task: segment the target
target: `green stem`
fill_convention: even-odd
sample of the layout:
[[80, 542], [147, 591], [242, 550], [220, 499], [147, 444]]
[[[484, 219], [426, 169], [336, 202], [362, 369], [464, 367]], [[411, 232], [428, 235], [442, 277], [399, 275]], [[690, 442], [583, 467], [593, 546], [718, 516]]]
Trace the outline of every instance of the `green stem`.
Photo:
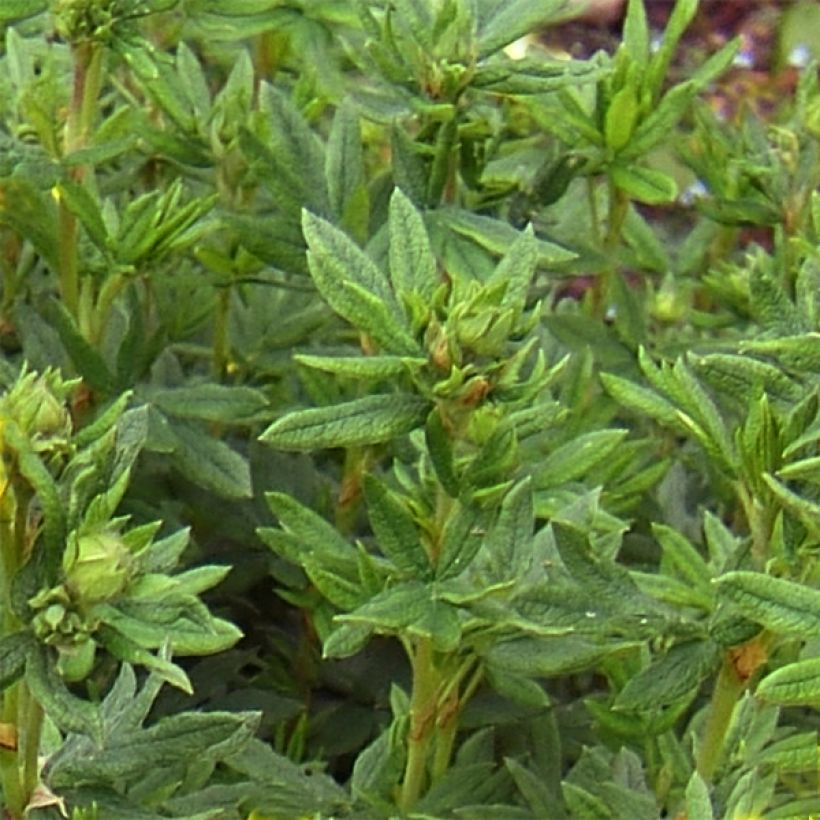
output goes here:
[[[69, 155], [87, 146], [93, 126], [101, 87], [104, 50], [101, 44], [91, 41], [85, 41], [72, 45], [74, 69], [73, 91], [65, 129], [63, 153]], [[79, 278], [77, 220], [62, 200], [59, 207], [59, 276], [61, 297], [67, 309], [77, 319], [79, 310]], [[80, 183], [86, 170], [79, 165], [73, 172], [74, 180]]]
[[213, 371], [218, 382], [223, 379], [227, 371], [230, 351], [229, 332], [229, 323], [231, 288], [227, 286], [219, 289], [218, 294], [214, 327], [213, 356]]
[[[14, 478], [14, 467], [6, 462], [3, 470], [12, 470], [12, 477], [3, 476], [7, 482], [0, 498], [0, 592], [3, 601], [2, 622], [2, 635], [6, 636], [19, 630], [19, 622], [10, 605], [10, 593], [12, 581], [25, 556], [31, 490], [28, 486]], [[0, 751], [0, 782], [8, 815], [14, 818], [22, 818], [31, 792], [27, 787], [25, 773], [21, 768], [20, 744], [21, 740], [21, 730], [25, 725], [25, 683], [19, 682], [4, 690], [2, 701], [2, 734], [7, 746]], [[36, 744], [39, 751], [39, 729]]]
[[22, 740], [23, 762], [23, 787], [25, 795], [31, 795], [36, 788], [39, 778], [39, 755], [44, 715], [43, 709], [39, 702], [32, 696], [26, 685], [21, 683], [21, 703], [24, 707], [20, 714], [24, 728], [24, 732]]
[[436, 699], [438, 684], [433, 652], [432, 641], [428, 638], [420, 638], [416, 644], [412, 660], [413, 673], [410, 709], [410, 724], [407, 743], [407, 756], [404, 776], [399, 797], [399, 805], [404, 812], [410, 811], [420, 797], [426, 783], [428, 750], [435, 726]]
[[706, 726], [698, 751], [696, 765], [697, 771], [707, 783], [711, 781], [721, 760], [723, 754], [726, 734], [730, 724], [734, 709], [747, 684], [740, 678], [731, 660], [727, 657], [724, 661], [717, 679], [710, 704]]
[[607, 232], [604, 241], [603, 250], [607, 257], [607, 263], [596, 278], [592, 291], [592, 311], [595, 318], [603, 319], [606, 311], [606, 303], [612, 277], [616, 270], [616, 261], [615, 257], [621, 240], [621, 234], [628, 210], [630, 200], [627, 194], [615, 185], [610, 177], [608, 185], [609, 191], [609, 203]]

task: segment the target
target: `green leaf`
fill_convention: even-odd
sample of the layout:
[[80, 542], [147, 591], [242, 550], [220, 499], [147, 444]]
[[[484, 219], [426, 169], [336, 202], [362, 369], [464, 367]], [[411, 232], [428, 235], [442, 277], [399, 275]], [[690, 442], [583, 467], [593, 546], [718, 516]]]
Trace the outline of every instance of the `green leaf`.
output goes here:
[[221, 712], [217, 711], [197, 712], [191, 711], [164, 717], [147, 729], [139, 728], [128, 731], [115, 733], [97, 748], [83, 754], [60, 760], [58, 782], [61, 788], [80, 782], [105, 783], [113, 784], [143, 779], [146, 773], [165, 767], [176, 767], [181, 762], [189, 763], [196, 761], [204, 767], [211, 762], [238, 752], [249, 742], [258, 726], [260, 715], [255, 712]]
[[703, 680], [713, 673], [719, 659], [719, 649], [714, 643], [702, 641], [692, 641], [673, 646], [668, 652], [653, 659], [651, 663], [631, 679], [616, 697], [614, 707], [628, 711], [651, 710], [672, 705], [690, 695], [699, 687]]
[[643, 0], [629, 0], [625, 19], [623, 27], [622, 44], [632, 63], [643, 68], [649, 59], [650, 49], [650, 35], [645, 6]]
[[386, 278], [371, 259], [346, 235], [324, 220], [305, 211], [302, 220], [303, 230], [308, 246], [308, 264], [310, 272], [318, 290], [334, 311], [359, 329], [369, 334], [389, 353], [412, 355], [419, 353], [418, 346], [407, 328], [403, 310], [399, 306]]
[[271, 492], [264, 494], [269, 508], [285, 531], [293, 534], [306, 549], [340, 555], [353, 554], [353, 548], [345, 538], [329, 523], [317, 513], [303, 505], [287, 494]]
[[502, 578], [521, 578], [533, 561], [533, 540], [535, 527], [532, 482], [528, 477], [516, 484], [504, 498], [496, 524], [490, 531], [484, 546], [488, 559]]
[[461, 486], [455, 469], [451, 438], [443, 423], [439, 408], [434, 407], [428, 416], [425, 427], [425, 438], [429, 455], [438, 479], [445, 491], [453, 498], [457, 498], [460, 494]]
[[744, 404], [748, 403], [759, 396], [762, 388], [773, 398], [786, 402], [797, 402], [802, 396], [802, 388], [777, 366], [750, 357], [728, 354], [709, 354], [702, 356], [690, 354], [687, 358], [697, 375], [711, 385]]
[[767, 473], [763, 473], [762, 477], [768, 487], [782, 506], [796, 517], [812, 532], [820, 531], [820, 504], [803, 497], [794, 492]]
[[[106, 603], [97, 604], [93, 608], [94, 615], [129, 641], [144, 649], [152, 650], [169, 645], [174, 655], [195, 656], [211, 654], [229, 649], [244, 636], [241, 630], [227, 621], [210, 615], [207, 611], [204, 620], [199, 612], [191, 613], [180, 612], [177, 617], [170, 620], [165, 618], [161, 608], [156, 604], [137, 607], [133, 602], [125, 600], [116, 606]], [[140, 616], [128, 614], [126, 608]], [[158, 620], [148, 620], [152, 615]], [[176, 610], [181, 607], [169, 607]]]
[[564, 798], [571, 812], [571, 816], [580, 820], [613, 820], [615, 816], [604, 800], [596, 796], [587, 790], [564, 780], [561, 785]]
[[[535, 58], [512, 59], [500, 54], [477, 66], [471, 82], [472, 88], [499, 95], [538, 95], [576, 88], [583, 83], [596, 82], [608, 75], [609, 68], [605, 60], [597, 56], [585, 61], [575, 60], [548, 59], [542, 56]], [[561, 110], [559, 114], [582, 133], [585, 138], [596, 145], [601, 141], [600, 134], [588, 118], [582, 113]], [[558, 134], [561, 123], [547, 121], [546, 127], [554, 129]]]
[[529, 0], [493, 0], [492, 4], [484, 4], [484, 12], [478, 20], [477, 42], [479, 58], [485, 58], [538, 27], [544, 26], [553, 19], [557, 19], [566, 9], [566, 0], [542, 0], [536, 4]]
[[794, 662], [780, 668], [763, 678], [758, 685], [755, 692], [756, 697], [768, 703], [773, 703], [784, 706], [820, 705], [820, 657], [811, 659]]
[[308, 354], [295, 354], [294, 359], [301, 365], [346, 378], [357, 379], [365, 381], [379, 381], [405, 375], [409, 372], [414, 372], [427, 364], [427, 359], [418, 357], [382, 355], [366, 356], [323, 356]]
[[26, 665], [26, 682], [33, 696], [53, 722], [62, 730], [89, 735], [99, 744], [102, 739], [103, 726], [99, 709], [95, 705], [72, 694], [57, 672], [50, 657], [50, 650], [43, 645], [31, 646]]
[[820, 591], [798, 583], [751, 571], [734, 571], [725, 574], [717, 579], [719, 595], [731, 603], [743, 614], [777, 634], [792, 634], [803, 638], [820, 637]]
[[422, 424], [429, 410], [429, 402], [410, 393], [369, 396], [333, 406], [294, 411], [273, 423], [260, 437], [261, 441], [279, 449], [305, 451], [324, 448], [349, 447], [380, 443], [408, 433]]
[[188, 480], [227, 499], [249, 498], [252, 494], [251, 476], [248, 461], [223, 441], [208, 435], [204, 435], [201, 429], [180, 421], [173, 424], [169, 429], [174, 441], [173, 464]]
[[550, 817], [555, 809], [555, 796], [542, 778], [523, 766], [512, 758], [504, 757], [504, 764], [512, 776], [520, 793], [535, 816], [540, 817]]
[[702, 607], [708, 611], [712, 608], [713, 598], [713, 590], [710, 584], [712, 573], [701, 555], [692, 545], [686, 537], [673, 528], [661, 524], [653, 523], [652, 530], [653, 534], [660, 544], [663, 550], [664, 562], [669, 564], [676, 574], [695, 591]]
[[88, 233], [89, 237], [99, 250], [107, 253], [109, 239], [107, 231], [98, 202], [85, 186], [69, 178], [64, 178], [56, 187], [60, 200], [70, 212], [78, 218]]
[[401, 573], [412, 578], [426, 579], [431, 573], [430, 562], [420, 540], [420, 534], [413, 517], [404, 504], [380, 481], [371, 475], [366, 475], [364, 483], [364, 491], [369, 519], [380, 549]]
[[268, 410], [269, 402], [262, 392], [249, 387], [224, 385], [213, 383], [202, 384], [159, 390], [150, 394], [152, 403], [165, 413], [179, 418], [224, 423], [241, 423], [256, 419]]
[[309, 125], [290, 97], [282, 89], [262, 81], [259, 93], [260, 109], [269, 115], [270, 131], [265, 145], [267, 156], [274, 162], [270, 170], [278, 179], [279, 185], [291, 187], [291, 197], [295, 196], [301, 206], [320, 214], [328, 214], [329, 210], [327, 182], [325, 175], [325, 149], [316, 133]]
[[772, 357], [788, 367], [798, 372], [812, 371], [820, 368], [820, 333], [814, 332], [809, 332], [804, 334], [789, 336], [781, 336], [775, 339], [758, 339], [744, 340], [739, 343], [739, 349], [741, 353], [749, 352]]
[[344, 658], [353, 656], [362, 650], [370, 640], [373, 633], [370, 626], [357, 624], [341, 624], [335, 628], [323, 642], [323, 658]]
[[94, 634], [105, 648], [116, 658], [127, 663], [142, 666], [156, 674], [163, 681], [179, 689], [189, 695], [193, 695], [193, 687], [186, 673], [180, 667], [168, 660], [154, 654], [130, 640], [113, 628], [104, 625]]
[[678, 412], [674, 405], [653, 391], [623, 378], [610, 373], [602, 373], [600, 377], [603, 385], [607, 392], [618, 402], [629, 409], [641, 415], [647, 416], [664, 425], [680, 429], [681, 425]]
[[332, 123], [327, 145], [325, 161], [325, 173], [331, 210], [338, 221], [342, 222], [350, 203], [366, 183], [360, 124], [355, 107], [350, 100], [346, 99], [337, 110]]
[[492, 688], [503, 697], [513, 703], [521, 705], [528, 709], [547, 710], [550, 706], [550, 699], [542, 684], [524, 675], [514, 674], [509, 673], [499, 666], [488, 665], [485, 670], [487, 681]]
[[482, 544], [492, 513], [475, 505], [457, 502], [454, 507], [444, 526], [441, 536], [438, 557], [436, 563], [436, 576], [440, 581], [459, 575], [468, 568]]
[[452, 651], [458, 644], [461, 637], [461, 626], [456, 607], [435, 598], [431, 587], [418, 583], [402, 583], [384, 591], [356, 610], [336, 617], [337, 622], [368, 625], [376, 632], [384, 634], [411, 634], [432, 639], [436, 649], [443, 652]]
[[520, 233], [498, 264], [487, 284], [491, 287], [502, 282], [507, 283], [501, 303], [502, 308], [512, 307], [516, 319], [521, 316], [526, 305], [527, 295], [535, 273], [538, 262], [538, 246], [531, 224]]
[[46, 10], [48, 6], [47, 0], [3, 0], [2, 6], [0, 6], [0, 21], [9, 21], [22, 19], [36, 15]]
[[57, 331], [64, 346], [77, 370], [90, 387], [106, 395], [115, 388], [116, 381], [99, 351], [88, 342], [80, 330], [75, 320], [61, 301], [51, 299], [46, 302], [43, 310], [45, 317]]
[[686, 112], [698, 92], [694, 82], [688, 81], [679, 84], [666, 93], [657, 105], [638, 124], [629, 142], [620, 153], [620, 158], [626, 160], [636, 160], [647, 155], [649, 151], [666, 139]]
[[[496, 254], [504, 255], [521, 234], [514, 227], [497, 219], [460, 209], [449, 207], [436, 212], [435, 217], [449, 229], [472, 240], [480, 246]], [[557, 244], [537, 239], [538, 264], [547, 267], [565, 263], [577, 258], [577, 254]]]
[[[605, 120], [605, 138], [607, 147], [616, 153], [628, 144], [637, 121], [639, 111], [638, 106], [637, 89], [629, 83], [614, 94], [607, 109]], [[638, 5], [642, 6], [642, 0], [638, 0]]]
[[6, 443], [16, 454], [19, 471], [35, 492], [44, 519], [43, 530], [45, 551], [49, 572], [54, 572], [59, 564], [65, 544], [66, 529], [67, 523], [65, 506], [61, 497], [57, 483], [48, 468], [27, 438], [13, 422], [7, 421], [4, 426], [3, 433]]
[[685, 793], [686, 816], [688, 820], [713, 820], [714, 816], [708, 785], [696, 770], [691, 776], [687, 785]]
[[615, 185], [635, 200], [648, 204], [662, 204], [674, 201], [678, 194], [677, 186], [673, 178], [663, 172], [652, 169], [634, 165], [613, 165], [609, 171], [610, 177]]
[[27, 629], [5, 635], [0, 640], [0, 691], [4, 690], [19, 679], [23, 674], [26, 664], [27, 656], [34, 643], [33, 635]]
[[628, 430], [602, 430], [584, 434], [559, 447], [540, 463], [534, 478], [536, 488], [543, 489], [560, 485], [576, 479], [586, 474], [597, 465], [606, 460], [609, 456], [627, 436]]
[[428, 304], [431, 300], [434, 292], [440, 281], [435, 259], [432, 253], [427, 232], [421, 215], [410, 200], [400, 188], [396, 188], [391, 196], [389, 208], [389, 260], [392, 285], [397, 294], [408, 293], [418, 293]]
[[650, 59], [647, 74], [647, 85], [655, 99], [660, 91], [667, 73], [668, 67], [678, 43], [697, 12], [699, 0], [677, 0], [666, 25], [660, 46]]
[[26, 178], [13, 177], [0, 181], [0, 225], [10, 227], [31, 243], [53, 271], [59, 270], [59, 256], [57, 238], [59, 234], [57, 211], [53, 197], [48, 197]]

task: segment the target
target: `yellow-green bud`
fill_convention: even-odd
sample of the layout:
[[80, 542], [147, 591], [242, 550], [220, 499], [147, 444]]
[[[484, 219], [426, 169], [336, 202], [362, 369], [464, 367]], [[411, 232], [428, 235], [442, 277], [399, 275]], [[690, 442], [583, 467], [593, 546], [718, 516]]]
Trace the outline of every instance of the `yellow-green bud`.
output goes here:
[[71, 538], [63, 558], [66, 586], [73, 598], [81, 603], [89, 604], [112, 599], [125, 589], [131, 577], [133, 566], [133, 557], [119, 534], [111, 532], [100, 532]]
[[23, 372], [7, 394], [0, 399], [0, 416], [14, 422], [32, 443], [36, 451], [57, 450], [68, 443], [72, 430], [72, 421], [66, 402], [67, 396], [76, 383], [63, 380], [57, 371], [49, 370], [42, 374], [31, 372]]
[[69, 682], [74, 682], [86, 679], [93, 669], [96, 651], [95, 641], [89, 637], [85, 637], [73, 645], [59, 647], [58, 652], [57, 669], [63, 679]]

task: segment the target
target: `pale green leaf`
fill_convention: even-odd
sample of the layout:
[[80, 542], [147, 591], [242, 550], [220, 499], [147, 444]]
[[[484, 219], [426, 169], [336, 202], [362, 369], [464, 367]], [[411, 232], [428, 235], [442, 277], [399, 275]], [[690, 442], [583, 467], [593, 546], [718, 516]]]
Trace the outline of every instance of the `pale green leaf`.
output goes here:
[[792, 634], [803, 638], [820, 637], [820, 590], [788, 580], [750, 571], [732, 571], [717, 579], [719, 594], [722, 598], [730, 602], [743, 614], [777, 634]]
[[431, 300], [433, 293], [440, 282], [436, 262], [431, 250], [428, 235], [421, 215], [410, 199], [397, 187], [391, 196], [389, 208], [389, 260], [391, 280], [397, 294], [416, 292], [427, 302]]
[[783, 706], [792, 706], [820, 704], [820, 657], [806, 660], [798, 661], [779, 668], [761, 680], [756, 689], [756, 697], [766, 702], [773, 703]]
[[409, 432], [422, 424], [429, 410], [429, 402], [413, 394], [391, 394], [387, 395], [374, 395], [333, 406], [294, 411], [270, 425], [259, 439], [267, 444], [282, 450], [310, 450], [328, 448], [358, 446], [383, 442]]
[[542, 489], [557, 486], [576, 479], [586, 474], [597, 465], [606, 460], [628, 434], [628, 430], [602, 430], [584, 434], [559, 447], [540, 463], [534, 477], [535, 488]]

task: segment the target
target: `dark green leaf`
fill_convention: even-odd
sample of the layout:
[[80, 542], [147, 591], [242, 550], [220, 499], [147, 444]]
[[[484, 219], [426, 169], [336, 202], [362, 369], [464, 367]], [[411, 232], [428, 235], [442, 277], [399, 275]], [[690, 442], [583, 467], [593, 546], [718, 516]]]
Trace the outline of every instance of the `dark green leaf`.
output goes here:
[[28, 631], [17, 631], [4, 636], [0, 641], [0, 692], [18, 680], [25, 669], [27, 656], [33, 645], [34, 641], [33, 635]]
[[151, 395], [152, 402], [161, 410], [169, 415], [181, 418], [223, 423], [242, 423], [256, 418], [268, 410], [269, 403], [264, 394], [249, 387], [224, 385], [212, 383], [155, 391]]
[[412, 578], [424, 578], [430, 575], [431, 569], [429, 560], [420, 540], [420, 533], [411, 514], [404, 504], [380, 481], [374, 477], [369, 475], [365, 477], [364, 489], [369, 519], [378, 544], [381, 550], [402, 573]]
[[44, 646], [31, 646], [26, 665], [26, 681], [33, 697], [37, 700], [51, 720], [63, 730], [90, 735], [97, 743], [101, 742], [103, 729], [102, 720], [98, 707], [88, 701], [78, 698], [70, 692], [56, 670], [50, 656], [50, 651]]
[[638, 710], [651, 711], [660, 707], [670, 706], [694, 692], [706, 677], [713, 673], [719, 660], [719, 651], [717, 646], [711, 642], [693, 641], [674, 646], [666, 653], [656, 658], [639, 673], [632, 678], [616, 697], [614, 708], [631, 711]]
[[223, 441], [203, 434], [199, 428], [182, 422], [178, 422], [169, 428], [173, 435], [175, 446], [173, 457], [174, 466], [190, 481], [228, 499], [249, 498], [252, 494], [250, 469], [247, 460]]

